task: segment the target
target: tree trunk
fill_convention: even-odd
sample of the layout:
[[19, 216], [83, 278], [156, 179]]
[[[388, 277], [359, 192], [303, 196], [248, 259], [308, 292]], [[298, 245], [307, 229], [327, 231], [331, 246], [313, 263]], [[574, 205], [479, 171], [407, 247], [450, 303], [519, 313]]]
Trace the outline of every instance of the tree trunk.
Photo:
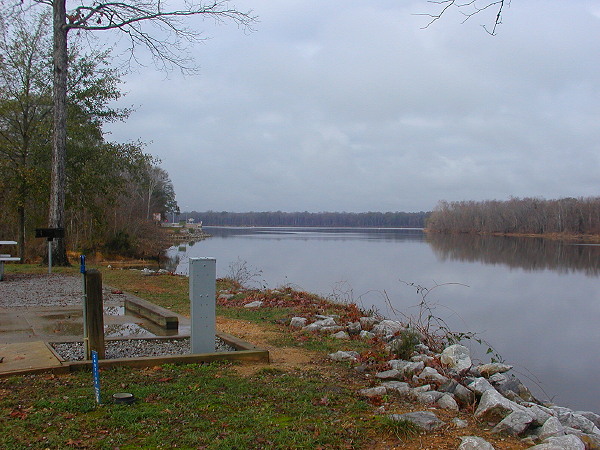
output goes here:
[[[66, 11], [66, 0], [53, 0], [53, 90], [54, 110], [53, 133], [52, 164], [49, 212], [49, 226], [53, 228], [64, 228], [65, 222], [65, 201], [66, 179], [65, 171], [66, 153], [66, 109], [67, 87], [67, 38]], [[55, 243], [52, 258], [54, 265], [70, 265], [67, 258], [65, 241], [61, 238]]]

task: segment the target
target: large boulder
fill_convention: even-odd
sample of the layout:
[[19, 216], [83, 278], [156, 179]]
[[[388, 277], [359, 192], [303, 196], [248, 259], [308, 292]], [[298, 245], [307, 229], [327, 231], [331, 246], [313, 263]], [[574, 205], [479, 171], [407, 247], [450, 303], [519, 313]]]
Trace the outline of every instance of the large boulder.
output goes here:
[[439, 401], [445, 394], [434, 390], [424, 391], [420, 392], [413, 389], [413, 393], [415, 393], [417, 402], [428, 405], [432, 405]]
[[391, 420], [396, 421], [407, 421], [412, 423], [416, 425], [422, 429], [426, 431], [431, 431], [436, 429], [444, 425], [444, 422], [437, 417], [433, 412], [425, 411], [417, 411], [419, 412], [414, 412], [402, 414], [393, 414], [388, 416]]
[[472, 363], [470, 356], [470, 352], [468, 348], [462, 345], [454, 344], [444, 349], [440, 356], [440, 362], [459, 373], [467, 371], [471, 367]]
[[375, 374], [375, 377], [382, 380], [398, 380], [402, 378], [402, 372], [396, 369], [392, 369], [386, 371], [380, 372]]
[[324, 328], [337, 326], [337, 324], [333, 318], [329, 317], [323, 319], [321, 319], [314, 322], [304, 327], [305, 330], [310, 331], [318, 331]]
[[399, 332], [405, 328], [402, 323], [398, 321], [390, 320], [382, 320], [379, 324], [374, 325], [371, 331], [377, 335], [384, 336], [393, 335]]
[[469, 406], [475, 402], [475, 396], [473, 392], [460, 384], [458, 384], [454, 389], [453, 394], [458, 403], [463, 406]]
[[569, 413], [559, 417], [559, 421], [565, 426], [577, 429], [582, 431], [588, 433], [600, 434], [600, 429], [597, 428], [593, 422], [582, 415], [574, 413]]
[[493, 433], [505, 433], [513, 435], [519, 435], [523, 433], [529, 426], [533, 422], [533, 418], [531, 415], [521, 411], [513, 411], [507, 416], [498, 423], [492, 430]]
[[[475, 412], [475, 416], [479, 419], [497, 423], [503, 419], [514, 411], [521, 411], [528, 415], [526, 408], [521, 406], [516, 403], [509, 400], [500, 394], [500, 393], [493, 388], [485, 391], [482, 395], [478, 406]], [[533, 421], [533, 414], [530, 414]]]
[[564, 436], [552, 437], [548, 439], [541, 444], [530, 447], [529, 450], [585, 450], [585, 444], [577, 437], [573, 435], [566, 435]]
[[[529, 389], [515, 376], [507, 376], [499, 374], [496, 374], [489, 378], [495, 388], [504, 395], [508, 397], [517, 396], [521, 399], [530, 402], [535, 400]], [[502, 375], [499, 377], [496, 375]]]
[[338, 361], [357, 361], [359, 356], [360, 355], [356, 352], [352, 351], [344, 352], [346, 351], [339, 351], [328, 355], [331, 360]]
[[361, 317], [359, 320], [360, 326], [361, 324], [361, 329], [367, 331], [371, 331], [375, 325], [378, 321], [375, 317]]
[[451, 394], [446, 393], [445, 392], [439, 400], [438, 400], [436, 404], [439, 408], [454, 411], [459, 411], [459, 406], [457, 402]]
[[405, 382], [395, 381], [386, 381], [381, 384], [386, 388], [387, 393], [391, 393], [403, 396], [409, 396], [411, 393], [411, 388], [409, 384]]
[[363, 389], [358, 392], [360, 396], [371, 398], [376, 397], [380, 397], [384, 395], [386, 395], [387, 391], [386, 387], [382, 386], [376, 386], [378, 387], [367, 388]]
[[550, 437], [562, 436], [565, 434], [564, 427], [556, 417], [551, 417], [544, 422], [538, 433], [539, 439], [543, 441]]
[[414, 377], [412, 380], [419, 384], [425, 384], [430, 383], [440, 385], [448, 381], [448, 378], [440, 374], [436, 369], [429, 367], [425, 367], [418, 376]]
[[489, 382], [489, 381], [482, 377], [479, 377], [467, 385], [468, 390], [469, 389], [479, 396], [483, 395], [486, 391], [491, 390], [497, 391]]
[[477, 369], [481, 375], [487, 378], [497, 373], [502, 373], [506, 372], [512, 368], [512, 366], [500, 363], [491, 363], [477, 366]]
[[387, 362], [389, 366], [401, 372], [404, 377], [409, 377], [416, 373], [420, 373], [424, 369], [425, 365], [422, 361], [418, 362], [415, 362], [403, 360], [391, 360]]

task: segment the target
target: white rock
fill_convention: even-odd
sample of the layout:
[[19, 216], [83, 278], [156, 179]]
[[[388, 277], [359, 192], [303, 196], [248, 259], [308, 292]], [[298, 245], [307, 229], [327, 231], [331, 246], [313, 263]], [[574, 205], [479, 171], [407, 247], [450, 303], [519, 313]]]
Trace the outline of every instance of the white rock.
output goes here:
[[333, 338], [344, 340], [348, 340], [350, 339], [350, 335], [346, 332], [344, 331], [340, 331], [332, 335]]
[[262, 306], [263, 304], [263, 302], [261, 301], [255, 301], [244, 305], [245, 308], [258, 308]]
[[402, 414], [393, 414], [388, 416], [391, 420], [398, 421], [409, 421], [413, 423], [419, 427], [427, 431], [431, 431], [443, 426], [444, 422], [439, 419], [433, 412], [427, 411], [417, 411], [419, 412], [414, 412]]
[[376, 378], [384, 380], [397, 380], [401, 378], [403, 374], [399, 371], [395, 369], [392, 369], [387, 371], [376, 373], [375, 376]]
[[534, 446], [529, 448], [529, 450], [585, 450], [585, 445], [578, 437], [571, 435], [564, 435], [566, 436], [551, 437], [541, 444]]
[[590, 411], [576, 411], [575, 413], [583, 416], [592, 421], [598, 427], [600, 427], [600, 415]]
[[361, 328], [366, 331], [370, 331], [377, 322], [377, 319], [373, 317], [362, 317], [358, 320], [360, 321]]
[[390, 360], [388, 363], [392, 368], [398, 370], [405, 376], [409, 376], [415, 373], [419, 373], [424, 369], [425, 365], [423, 362], [414, 362], [402, 360]]
[[419, 403], [426, 404], [432, 404], [436, 403], [439, 399], [445, 395], [446, 394], [436, 391], [429, 391], [425, 392], [419, 392], [416, 394], [416, 398]]
[[451, 422], [453, 423], [456, 428], [465, 428], [468, 426], [468, 422], [459, 418], [453, 418]]
[[470, 356], [470, 352], [468, 348], [464, 346], [458, 344], [454, 344], [444, 349], [441, 354], [440, 359], [441, 363], [459, 372], [466, 371], [471, 367], [472, 363]]
[[303, 317], [293, 317], [290, 321], [290, 327], [293, 328], [301, 328], [305, 326], [307, 322], [307, 319]]
[[388, 335], [392, 335], [404, 329], [404, 327], [401, 322], [397, 321], [389, 320], [384, 320], [379, 323], [373, 326], [372, 332], [378, 335], [384, 336]]
[[433, 361], [434, 359], [434, 357], [427, 355], [423, 354], [419, 354], [411, 357], [411, 361], [416, 362], [422, 362], [426, 364]]
[[431, 390], [431, 385], [427, 384], [425, 385], [419, 386], [411, 389], [413, 393], [417, 394], [418, 393], [423, 392], [427, 392]]
[[489, 381], [482, 377], [479, 377], [469, 384], [468, 383], [467, 388], [474, 392], [478, 395], [482, 395], [485, 392], [489, 390], [495, 390], [493, 386], [489, 382]]
[[359, 395], [371, 398], [385, 395], [387, 392], [386, 387], [382, 386], [379, 386], [370, 388], [363, 389], [358, 391]]
[[523, 403], [522, 406], [526, 406], [528, 411], [535, 416], [534, 422], [539, 426], [543, 426], [549, 418], [554, 416], [549, 414], [546, 408], [540, 407], [539, 405], [528, 403]]
[[376, 336], [375, 334], [365, 330], [363, 330], [359, 332], [359, 337], [363, 339], [372, 339]]
[[508, 365], [500, 363], [491, 363], [477, 366], [477, 369], [482, 376], [489, 377], [497, 373], [503, 373], [509, 371], [513, 366]]
[[409, 384], [405, 382], [395, 381], [389, 381], [382, 383], [388, 393], [393, 393], [405, 396], [410, 394], [411, 390]]
[[449, 380], [448, 378], [440, 374], [436, 369], [429, 367], [425, 367], [420, 374], [415, 380], [420, 384], [429, 383], [442, 384]]
[[539, 439], [543, 441], [550, 437], [561, 436], [565, 434], [564, 427], [556, 417], [551, 417], [545, 421], [541, 428], [539, 432]]
[[461, 438], [461, 443], [458, 448], [458, 450], [494, 450], [494, 447], [488, 442], [484, 439], [480, 437], [472, 436], [465, 436]]
[[[493, 388], [483, 393], [478, 406], [475, 412], [476, 417], [483, 420], [498, 422], [514, 411], [521, 411], [528, 415], [527, 409], [507, 399], [494, 389]], [[534, 417], [531, 415], [532, 421]]]
[[580, 430], [586, 433], [591, 433], [600, 434], [600, 431], [595, 425], [592, 421], [583, 416], [579, 414], [574, 413], [570, 413], [558, 418], [563, 425], [570, 427]]
[[339, 351], [328, 355], [330, 359], [334, 360], [335, 361], [356, 361], [359, 355], [355, 352], [351, 352]]
[[444, 409], [453, 411], [457, 411], [459, 410], [459, 406], [455, 399], [454, 399], [452, 395], [446, 393], [437, 401], [436, 405], [442, 409]]
[[324, 319], [318, 320], [304, 327], [305, 330], [312, 331], [319, 330], [325, 327], [329, 327], [337, 325], [334, 319], [329, 317]]
[[492, 429], [492, 433], [505, 433], [513, 435], [519, 435], [523, 433], [529, 426], [533, 421], [533, 417], [529, 414], [519, 411], [513, 411], [507, 416], [503, 419]]

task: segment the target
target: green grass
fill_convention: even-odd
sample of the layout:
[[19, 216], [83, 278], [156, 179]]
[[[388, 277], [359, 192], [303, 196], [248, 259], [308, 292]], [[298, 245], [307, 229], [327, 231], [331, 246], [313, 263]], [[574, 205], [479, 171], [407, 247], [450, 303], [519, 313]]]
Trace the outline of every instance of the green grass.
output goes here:
[[[95, 405], [90, 374], [85, 372], [62, 376], [41, 375], [0, 379], [0, 448], [119, 448], [123, 449], [180, 447], [217, 449], [280, 448], [363, 448], [370, 439], [393, 435], [398, 432], [374, 416], [373, 407], [357, 397], [354, 386], [356, 374], [346, 363], [323, 363], [317, 370], [285, 371], [269, 367], [247, 377], [238, 375], [228, 363], [179, 366], [167, 365], [150, 369], [106, 369], [101, 372], [104, 405]], [[217, 280], [217, 291], [224, 289], [236, 294], [230, 305], [225, 302], [217, 306], [217, 315], [256, 323], [273, 332], [272, 344], [279, 347], [298, 347], [318, 352], [330, 353], [339, 350], [373, 351], [372, 344], [359, 340], [346, 341], [311, 333], [292, 331], [286, 324], [289, 317], [331, 310], [343, 314], [342, 306], [332, 305], [311, 294], [293, 291], [238, 291], [239, 287], [227, 280]], [[104, 284], [126, 291], [182, 314], [189, 314], [188, 278], [169, 275], [147, 276], [138, 271], [99, 268], [102, 273]], [[118, 405], [108, 401], [114, 392], [132, 392], [139, 401], [132, 405]], [[44, 273], [47, 269], [39, 266], [11, 265], [6, 272]], [[250, 309], [241, 306], [249, 300], [265, 299], [266, 307]], [[78, 267], [55, 269], [57, 273], [79, 274]]]
[[[147, 370], [123, 369], [103, 370], [101, 374], [102, 389], [106, 404], [95, 405], [90, 374], [80, 373], [64, 376], [39, 376], [0, 380], [0, 448], [61, 448], [87, 445], [94, 448], [170, 448], [174, 447], [224, 449], [241, 448], [360, 448], [375, 423], [368, 412], [369, 407], [348, 389], [332, 388], [331, 381], [318, 372], [289, 373], [267, 368], [248, 378], [237, 375], [228, 364], [165, 366]], [[118, 405], [108, 401], [113, 392], [132, 392], [139, 401], [132, 405]], [[352, 422], [351, 427], [341, 425]]]

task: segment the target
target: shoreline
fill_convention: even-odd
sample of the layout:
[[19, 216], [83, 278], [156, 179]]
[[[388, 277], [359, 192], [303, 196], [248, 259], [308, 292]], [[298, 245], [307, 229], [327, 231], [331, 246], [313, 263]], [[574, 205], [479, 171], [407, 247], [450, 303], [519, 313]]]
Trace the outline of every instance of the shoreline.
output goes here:
[[489, 232], [482, 232], [474, 231], [470, 232], [452, 231], [438, 231], [425, 228], [422, 230], [426, 234], [430, 233], [433, 234], [460, 235], [472, 235], [487, 236], [506, 237], [529, 238], [541, 238], [556, 241], [577, 242], [596, 243], [600, 243], [600, 235], [579, 234], [559, 233], [545, 233], [541, 234], [531, 233], [511, 233]]

